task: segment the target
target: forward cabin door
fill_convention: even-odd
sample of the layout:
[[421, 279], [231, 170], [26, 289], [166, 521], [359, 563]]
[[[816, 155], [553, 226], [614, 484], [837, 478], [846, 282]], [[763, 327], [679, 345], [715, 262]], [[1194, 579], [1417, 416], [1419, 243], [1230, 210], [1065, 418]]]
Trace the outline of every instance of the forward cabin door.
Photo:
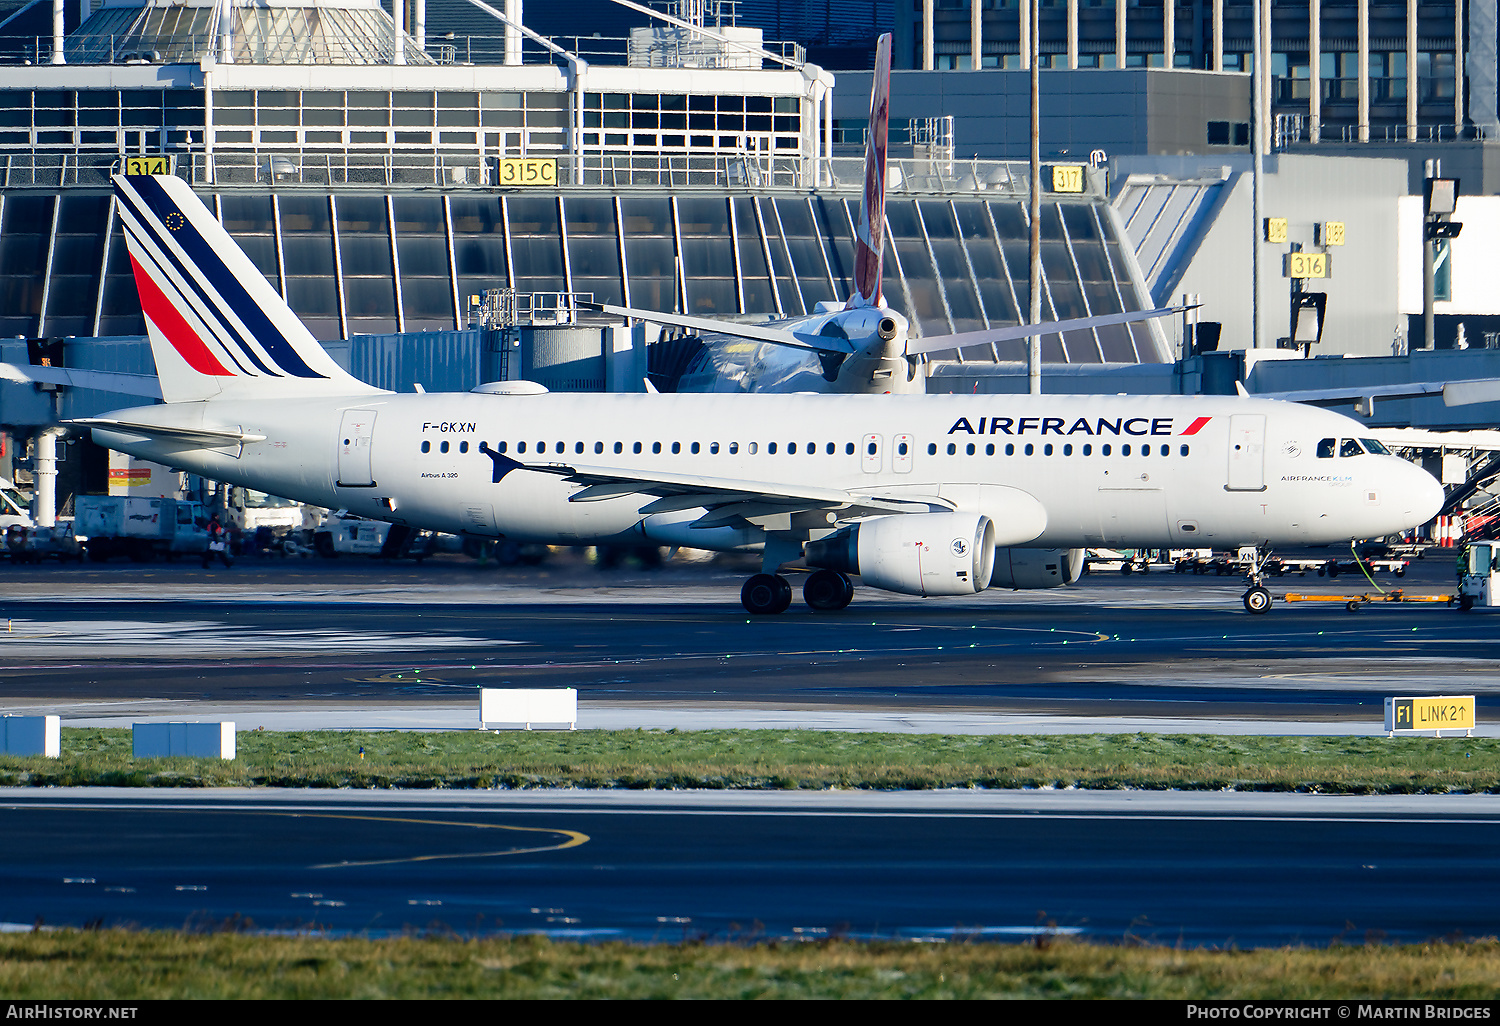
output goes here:
[[339, 438], [337, 485], [341, 487], [374, 487], [371, 456], [376, 410], [346, 410], [343, 415]]
[[1262, 491], [1266, 488], [1264, 477], [1266, 417], [1262, 414], [1239, 414], [1230, 417], [1228, 468], [1226, 489], [1232, 491]]

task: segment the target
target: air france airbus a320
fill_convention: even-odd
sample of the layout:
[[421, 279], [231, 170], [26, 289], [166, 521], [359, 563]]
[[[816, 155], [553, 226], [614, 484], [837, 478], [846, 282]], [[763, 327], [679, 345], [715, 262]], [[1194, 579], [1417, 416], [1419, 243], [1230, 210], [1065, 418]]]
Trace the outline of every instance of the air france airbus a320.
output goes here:
[[[871, 587], [917, 596], [972, 595], [988, 587], [1050, 585], [1071, 577], [1034, 564], [1088, 546], [1217, 547], [1321, 544], [1394, 534], [1433, 518], [1444, 496], [1433, 477], [1360, 437], [1357, 422], [1316, 408], [1240, 397], [548, 394], [538, 386], [507, 382], [457, 394], [395, 394], [365, 384], [340, 369], [186, 185], [175, 177], [119, 177], [114, 184], [165, 402], [82, 420], [102, 445], [208, 477], [413, 528], [554, 544], [653, 544], [763, 553], [762, 572], [745, 583], [741, 600], [751, 613], [781, 613], [793, 597], [783, 566], [805, 565], [804, 598], [813, 609], [841, 609], [851, 601], [854, 574]], [[1244, 604], [1264, 612], [1271, 596], [1255, 579]]]

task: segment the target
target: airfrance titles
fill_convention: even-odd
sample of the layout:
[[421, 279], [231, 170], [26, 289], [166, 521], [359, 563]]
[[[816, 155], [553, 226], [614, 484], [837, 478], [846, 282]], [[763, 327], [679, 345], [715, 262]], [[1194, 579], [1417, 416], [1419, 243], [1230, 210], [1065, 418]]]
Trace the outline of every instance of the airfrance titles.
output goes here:
[[1198, 417], [1181, 432], [1174, 432], [1174, 418], [1090, 418], [1078, 417], [1070, 425], [1066, 417], [979, 417], [977, 429], [968, 417], [960, 417], [948, 431], [948, 435], [959, 433], [974, 435], [994, 434], [1019, 436], [1028, 434], [1069, 436], [1079, 434], [1093, 437], [1106, 435], [1147, 436], [1195, 435], [1210, 421], [1212, 417]]

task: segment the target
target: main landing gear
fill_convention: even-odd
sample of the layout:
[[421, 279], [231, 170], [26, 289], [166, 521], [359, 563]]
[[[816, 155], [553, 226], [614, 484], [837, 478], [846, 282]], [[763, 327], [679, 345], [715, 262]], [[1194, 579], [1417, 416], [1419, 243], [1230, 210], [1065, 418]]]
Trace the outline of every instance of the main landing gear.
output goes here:
[[[743, 586], [741, 596], [742, 604], [749, 613], [757, 615], [780, 614], [789, 608], [793, 594], [792, 586], [788, 579], [779, 575], [761, 573], [750, 578]], [[854, 591], [853, 584], [848, 576], [832, 570], [820, 569], [809, 574], [803, 586], [804, 599], [810, 608], [820, 611], [841, 611], [850, 604]]]
[[1250, 586], [1241, 598], [1247, 612], [1254, 614], [1264, 614], [1271, 608], [1273, 600], [1270, 591], [1263, 586], [1264, 568], [1270, 556], [1269, 551], [1263, 551], [1258, 545], [1252, 553], [1247, 575]]

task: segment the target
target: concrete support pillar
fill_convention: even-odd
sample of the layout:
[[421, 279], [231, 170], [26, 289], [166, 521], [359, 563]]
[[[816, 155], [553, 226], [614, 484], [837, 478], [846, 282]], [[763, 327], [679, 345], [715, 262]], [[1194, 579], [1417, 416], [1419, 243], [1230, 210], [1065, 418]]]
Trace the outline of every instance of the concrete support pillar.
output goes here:
[[233, 8], [229, 0], [222, 0], [219, 6], [219, 32], [218, 63], [230, 64], [234, 63], [233, 42]]
[[970, 0], [970, 44], [971, 70], [979, 70], [982, 66], [982, 21], [981, 0]]
[[35, 522], [38, 527], [51, 528], [56, 525], [56, 446], [58, 437], [65, 431], [61, 428], [49, 427], [38, 432], [33, 439], [35, 494]]
[[922, 38], [921, 69], [926, 70], [933, 70], [934, 64], [934, 50], [933, 41], [935, 0], [922, 0]]
[[1463, 13], [1464, 3], [1455, 3], [1454, 39], [1455, 47], [1454, 59], [1455, 125], [1456, 133], [1461, 134], [1464, 128], [1465, 116], [1465, 46], [1466, 34]]
[[1079, 0], [1068, 0], [1067, 13], [1067, 57], [1069, 69], [1077, 69], [1079, 61]]
[[[507, 25], [504, 32], [505, 48], [504, 64], [511, 66], [519, 66], [522, 62], [522, 34], [518, 28]], [[506, 0], [504, 7], [505, 15], [516, 27], [523, 23], [523, 7], [522, 0]]]
[[214, 152], [216, 137], [214, 111], [213, 77], [211, 57], [202, 64], [203, 72], [205, 123], [203, 140], [204, 152], [204, 180], [207, 185], [215, 184]]
[[1030, 26], [1031, 22], [1030, 9], [1032, 3], [1040, 2], [1040, 0], [1019, 0], [1018, 4], [1019, 16], [1019, 60], [1021, 70], [1028, 70], [1030, 66], [1031, 44], [1030, 37]]
[[1212, 7], [1212, 68], [1216, 71], [1224, 71], [1224, 0], [1213, 0]]
[[1369, 0], [1358, 0], [1357, 9], [1358, 110], [1357, 114], [1358, 142], [1368, 142], [1370, 137], [1370, 90], [1369, 67]]
[[1321, 27], [1321, 0], [1310, 0], [1309, 18], [1309, 137], [1311, 142], [1317, 144], [1321, 139], [1321, 60], [1322, 50]]
[[1406, 112], [1406, 137], [1410, 142], [1417, 139], [1418, 107], [1418, 83], [1417, 76], [1418, 44], [1418, 0], [1407, 0], [1406, 49], [1406, 89], [1407, 93]]
[[1163, 66], [1168, 69], [1174, 68], [1175, 60], [1175, 12], [1176, 0], [1164, 0], [1163, 7]]
[[1273, 56], [1274, 52], [1272, 24], [1272, 0], [1264, 0], [1261, 24], [1262, 35], [1262, 51], [1266, 57], [1262, 74], [1263, 121], [1265, 136], [1262, 147], [1262, 153], [1269, 153], [1274, 132], [1274, 79], [1272, 73]]
[[405, 0], [393, 0], [392, 6], [394, 26], [393, 37], [393, 64], [402, 65], [406, 64], [404, 43], [405, 39]]
[[1127, 40], [1126, 35], [1126, 10], [1127, 4], [1126, 0], [1115, 0], [1116, 56], [1116, 66], [1123, 69], [1126, 65]]
[[1500, 62], [1497, 58], [1497, 0], [1469, 0], [1469, 15], [1468, 30], [1469, 50], [1466, 61], [1466, 75], [1469, 93], [1468, 112], [1470, 120], [1485, 132], [1486, 138], [1494, 139], [1500, 132]]
[[51, 64], [65, 64], [65, 45], [64, 0], [52, 0], [52, 21], [53, 31]]

